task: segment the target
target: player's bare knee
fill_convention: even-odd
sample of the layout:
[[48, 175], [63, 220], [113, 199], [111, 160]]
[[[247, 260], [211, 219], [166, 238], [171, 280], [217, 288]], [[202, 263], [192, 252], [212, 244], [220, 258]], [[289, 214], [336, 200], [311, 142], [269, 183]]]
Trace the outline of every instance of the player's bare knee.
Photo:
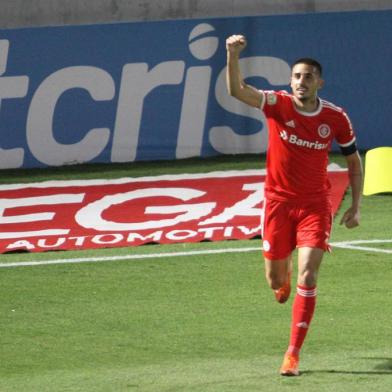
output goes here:
[[298, 283], [302, 286], [308, 287], [312, 287], [316, 285], [317, 281], [317, 273], [313, 271], [309, 270], [306, 270], [299, 274], [298, 279]]

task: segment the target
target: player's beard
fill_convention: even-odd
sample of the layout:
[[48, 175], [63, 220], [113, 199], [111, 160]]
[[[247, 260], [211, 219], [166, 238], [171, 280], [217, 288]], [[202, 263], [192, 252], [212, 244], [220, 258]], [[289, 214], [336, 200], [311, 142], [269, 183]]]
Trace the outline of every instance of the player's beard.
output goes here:
[[300, 110], [313, 111], [317, 110], [319, 106], [320, 102], [317, 95], [308, 95], [306, 96], [294, 94], [295, 100], [297, 102], [297, 106]]
[[318, 103], [318, 99], [317, 95], [305, 96], [298, 96], [297, 94], [296, 98], [303, 104], [316, 103]]

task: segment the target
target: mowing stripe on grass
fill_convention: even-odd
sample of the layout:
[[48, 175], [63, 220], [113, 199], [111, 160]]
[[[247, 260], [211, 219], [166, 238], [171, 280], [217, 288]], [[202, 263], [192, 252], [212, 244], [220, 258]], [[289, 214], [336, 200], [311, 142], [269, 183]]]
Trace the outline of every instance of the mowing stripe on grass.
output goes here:
[[[119, 256], [97, 257], [75, 258], [66, 259], [36, 260], [25, 262], [18, 262], [0, 263], [0, 268], [6, 268], [47, 265], [70, 264], [86, 263], [105, 262], [125, 260], [136, 260], [156, 258], [177, 257], [184, 257], [198, 255], [204, 255], [230, 253], [238, 253], [260, 251], [261, 253], [261, 247], [246, 247], [242, 248], [227, 248], [208, 250], [181, 252], [169, 252], [163, 253], [143, 254], [123, 255]], [[359, 246], [358, 244], [392, 243], [392, 240], [358, 240], [356, 241], [337, 242], [329, 244], [332, 246], [347, 249], [360, 250], [383, 253], [392, 254], [392, 250]]]

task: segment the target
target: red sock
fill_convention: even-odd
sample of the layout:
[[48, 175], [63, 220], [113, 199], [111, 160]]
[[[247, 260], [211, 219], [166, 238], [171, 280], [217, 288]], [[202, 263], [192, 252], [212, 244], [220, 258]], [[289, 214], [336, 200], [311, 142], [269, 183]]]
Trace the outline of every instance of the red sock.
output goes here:
[[302, 286], [298, 285], [296, 295], [294, 299], [292, 310], [292, 318], [290, 342], [289, 347], [287, 352], [298, 356], [304, 341], [315, 310], [317, 290], [316, 286], [310, 287]]

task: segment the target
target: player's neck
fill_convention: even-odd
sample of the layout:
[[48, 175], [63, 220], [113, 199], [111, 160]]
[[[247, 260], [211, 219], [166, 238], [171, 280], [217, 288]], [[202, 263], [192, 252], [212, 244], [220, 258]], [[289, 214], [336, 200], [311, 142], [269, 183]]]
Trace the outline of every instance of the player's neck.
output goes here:
[[311, 112], [315, 112], [318, 108], [320, 104], [319, 100], [317, 96], [309, 98], [304, 99], [300, 99], [294, 96], [294, 103], [296, 107], [299, 111], [313, 113]]

